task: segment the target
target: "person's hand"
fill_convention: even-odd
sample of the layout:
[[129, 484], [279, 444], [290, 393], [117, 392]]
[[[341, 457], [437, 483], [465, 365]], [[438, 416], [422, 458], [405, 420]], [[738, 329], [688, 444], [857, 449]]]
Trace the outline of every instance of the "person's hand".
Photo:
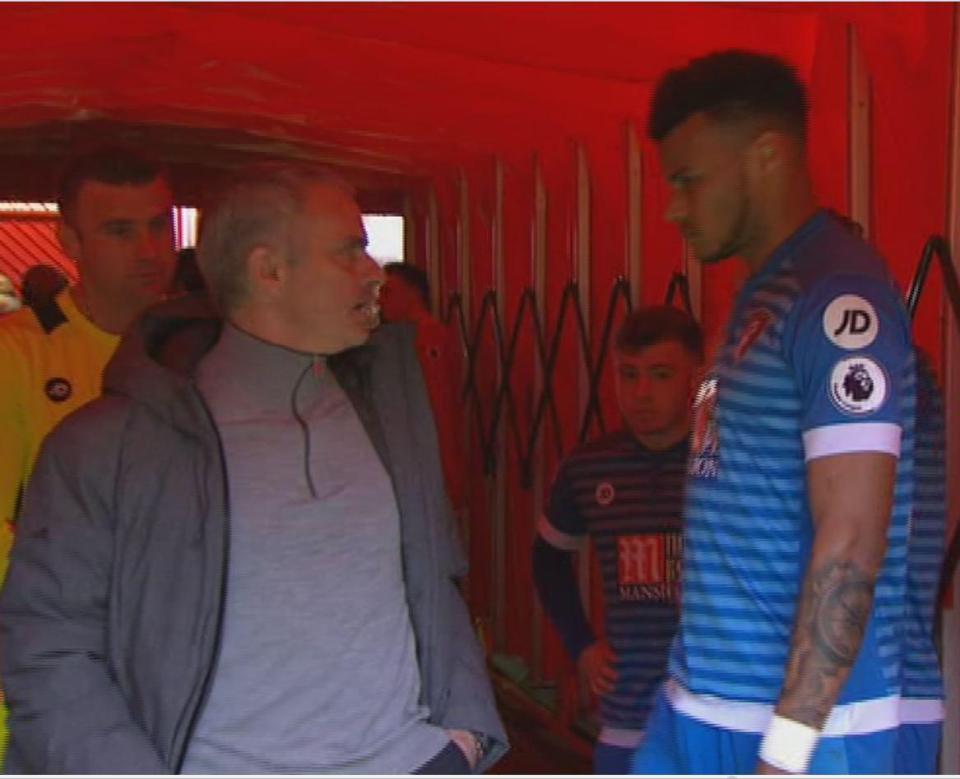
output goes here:
[[773, 766], [761, 759], [760, 758], [755, 773], [758, 775], [781, 775], [790, 774], [788, 772]]
[[463, 753], [471, 770], [475, 769], [480, 757], [479, 745], [476, 737], [473, 733], [463, 730], [447, 730], [450, 740], [454, 742]]
[[606, 640], [600, 639], [582, 651], [577, 661], [578, 669], [593, 694], [600, 696], [607, 695], [613, 691], [618, 675], [614, 665], [616, 657]]

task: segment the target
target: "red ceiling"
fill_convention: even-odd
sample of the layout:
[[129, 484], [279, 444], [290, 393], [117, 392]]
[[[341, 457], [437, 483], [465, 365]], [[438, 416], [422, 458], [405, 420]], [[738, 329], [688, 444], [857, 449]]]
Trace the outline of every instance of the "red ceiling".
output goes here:
[[26, 175], [88, 136], [99, 138], [112, 126], [156, 147], [171, 160], [225, 167], [252, 153], [305, 155], [397, 184], [482, 155], [531, 151], [550, 139], [579, 137], [630, 118], [642, 123], [652, 81], [667, 67], [715, 48], [737, 46], [780, 53], [807, 72], [815, 54], [818, 24], [824, 14], [849, 15], [894, 37], [908, 49], [923, 45], [922, 16], [909, 5], [857, 6], [811, 4], [439, 3], [104, 3], [0, 5], [0, 157], [0, 188], [45, 189]]
[[71, 127], [92, 119], [169, 125], [217, 133], [214, 147], [241, 151], [262, 141], [289, 142], [320, 158], [361, 169], [417, 175], [477, 154], [534, 148], [548, 135], [576, 136], [602, 123], [643, 116], [651, 80], [665, 67], [721, 44], [779, 51], [805, 67], [812, 56], [818, 14], [802, 8], [728, 5], [530, 4], [92, 4], [11, 4], [0, 8], [0, 128]]

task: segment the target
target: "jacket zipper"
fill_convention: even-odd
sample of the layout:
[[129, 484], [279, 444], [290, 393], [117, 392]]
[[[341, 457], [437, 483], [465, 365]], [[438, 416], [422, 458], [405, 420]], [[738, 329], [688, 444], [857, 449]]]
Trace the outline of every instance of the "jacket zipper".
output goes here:
[[209, 696], [221, 649], [227, 590], [230, 541], [230, 515], [229, 494], [225, 456], [221, 439], [209, 409], [201, 397], [200, 402], [205, 411], [217, 438], [224, 496], [225, 518], [223, 538], [223, 563], [221, 572], [220, 601], [218, 605], [216, 627], [210, 659], [202, 680], [200, 692], [193, 710], [189, 713], [189, 705], [181, 715], [181, 722], [189, 715], [189, 723], [174, 764], [174, 774], [181, 774], [189, 745]]
[[290, 400], [291, 408], [291, 414], [301, 429], [304, 443], [303, 463], [305, 483], [312, 499], [316, 499], [318, 495], [313, 479], [311, 469], [311, 432], [307, 422], [300, 413], [297, 404], [297, 398], [302, 382], [309, 372], [313, 372], [316, 376], [317, 356], [313, 355], [311, 364], [306, 367], [296, 382], [292, 391]]

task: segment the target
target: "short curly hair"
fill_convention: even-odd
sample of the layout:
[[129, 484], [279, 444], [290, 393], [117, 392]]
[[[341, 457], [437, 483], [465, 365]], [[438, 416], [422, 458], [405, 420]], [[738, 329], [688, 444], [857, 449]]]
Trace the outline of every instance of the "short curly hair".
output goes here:
[[808, 101], [806, 90], [793, 67], [776, 56], [738, 50], [728, 50], [709, 54], [691, 61], [684, 67], [668, 71], [659, 81], [654, 93], [648, 124], [648, 135], [659, 143], [676, 128], [694, 114], [701, 112], [717, 121], [734, 121], [753, 118], [771, 119], [803, 141], [807, 138]]

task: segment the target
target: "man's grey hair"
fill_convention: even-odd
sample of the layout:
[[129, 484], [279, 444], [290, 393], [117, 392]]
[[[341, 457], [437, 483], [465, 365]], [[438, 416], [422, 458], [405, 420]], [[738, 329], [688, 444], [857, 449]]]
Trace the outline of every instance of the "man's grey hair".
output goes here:
[[332, 171], [312, 164], [285, 162], [263, 162], [244, 168], [234, 176], [202, 219], [200, 236], [197, 248], [197, 263], [215, 305], [226, 315], [247, 299], [247, 259], [256, 247], [268, 246], [282, 253], [292, 265], [300, 259], [293, 222], [301, 215], [309, 189], [317, 185], [335, 187], [354, 197], [355, 191], [345, 180]]

